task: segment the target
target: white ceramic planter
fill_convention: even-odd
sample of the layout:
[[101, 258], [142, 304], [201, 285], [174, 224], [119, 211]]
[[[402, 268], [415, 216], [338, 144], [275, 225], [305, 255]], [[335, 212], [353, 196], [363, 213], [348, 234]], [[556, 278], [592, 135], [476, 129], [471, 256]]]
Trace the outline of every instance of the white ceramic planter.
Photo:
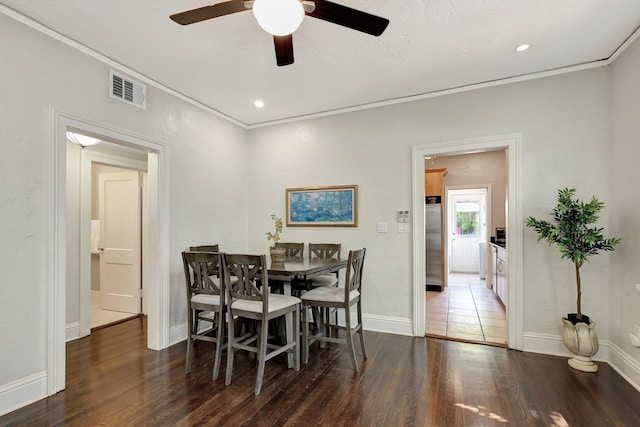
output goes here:
[[597, 372], [598, 366], [591, 360], [591, 356], [595, 355], [599, 348], [599, 343], [595, 331], [595, 327], [596, 323], [592, 321], [588, 324], [581, 322], [574, 324], [566, 318], [563, 317], [562, 320], [564, 329], [563, 334], [563, 340], [565, 345], [575, 356], [567, 361], [572, 368], [586, 372]]

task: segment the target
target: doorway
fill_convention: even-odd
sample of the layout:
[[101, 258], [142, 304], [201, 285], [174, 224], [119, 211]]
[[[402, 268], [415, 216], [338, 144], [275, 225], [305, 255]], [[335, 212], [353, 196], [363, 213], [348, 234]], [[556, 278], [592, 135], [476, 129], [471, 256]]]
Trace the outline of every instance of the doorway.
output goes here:
[[[169, 201], [169, 168], [166, 144], [108, 125], [56, 110], [51, 108], [51, 117], [49, 185], [47, 193], [49, 234], [49, 246], [47, 252], [47, 275], [50, 285], [45, 297], [47, 325], [46, 360], [47, 395], [53, 395], [65, 388], [65, 348], [67, 300], [67, 247], [67, 212], [65, 206], [69, 200], [66, 193], [67, 160], [66, 131], [71, 130], [90, 135], [101, 136], [124, 149], [145, 152], [148, 168], [148, 234], [146, 240], [147, 247], [145, 260], [148, 264], [145, 294], [148, 315], [147, 328], [147, 347], [156, 350], [166, 348], [169, 344]], [[80, 227], [80, 252], [90, 256], [90, 221]], [[79, 274], [86, 283], [90, 281], [90, 258], [79, 267]], [[89, 324], [89, 309], [79, 315]], [[81, 212], [88, 211], [89, 207], [81, 206]], [[89, 307], [88, 303], [80, 304], [80, 308]]]
[[[449, 170], [445, 180], [445, 200], [446, 236], [445, 243], [447, 286], [439, 293], [427, 291], [425, 325], [427, 335], [462, 341], [506, 346], [506, 309], [492, 290], [493, 285], [486, 273], [488, 250], [488, 219], [503, 225], [504, 212], [492, 212], [492, 194], [496, 200], [496, 206], [505, 206], [506, 196], [506, 166], [504, 150], [492, 150], [479, 153], [459, 154], [448, 156], [437, 156], [437, 166]], [[434, 163], [433, 157], [429, 162]]]
[[[88, 241], [90, 246], [80, 248], [78, 255], [80, 269], [79, 294], [80, 321], [78, 337], [89, 335], [92, 329], [117, 322], [132, 316], [132, 312], [147, 314], [145, 307], [149, 273], [148, 251], [145, 244], [149, 239], [147, 235], [149, 211], [146, 204], [147, 199], [148, 153], [139, 149], [126, 149], [109, 141], [80, 150], [81, 173], [79, 179], [80, 194], [76, 195], [68, 189], [68, 197], [77, 197], [80, 201], [80, 213], [77, 221], [80, 225], [80, 242]], [[109, 272], [101, 268], [101, 263], [106, 262], [105, 253], [113, 258], [113, 249], [123, 245], [116, 234], [118, 244], [105, 241], [105, 232], [110, 231], [109, 240], [113, 239], [113, 232], [117, 233], [119, 228], [127, 228], [131, 238], [125, 239], [130, 247], [132, 241], [138, 245], [135, 249], [139, 271], [132, 273], [134, 277], [125, 282], [122, 277], [116, 277], [118, 282], [127, 284], [123, 289], [119, 283], [116, 292], [100, 286], [101, 280], [100, 275]], [[121, 211], [117, 205], [108, 204], [115, 208], [115, 217], [111, 219], [109, 224], [117, 224], [115, 230], [113, 226], [106, 227], [100, 212], [101, 189], [110, 193], [106, 200], [120, 197], [121, 186], [129, 186], [131, 194], [127, 196], [130, 200], [126, 204], [139, 206], [140, 214], [136, 213], [131, 217], [130, 207]], [[135, 300], [135, 309], [114, 305], [102, 307], [102, 303], [108, 298], [113, 299], [112, 295], [116, 296], [116, 304], [122, 299]], [[111, 276], [120, 275], [130, 267], [122, 259], [117, 261], [116, 270]], [[109, 188], [101, 188], [100, 177], [114, 176], [116, 181], [108, 180]], [[91, 224], [90, 235], [83, 234], [83, 230], [88, 229], [85, 224]], [[140, 289], [142, 289], [143, 308], [139, 310], [140, 300]], [[130, 183], [132, 177], [141, 182], [141, 185]], [[75, 292], [68, 284], [68, 292]], [[101, 290], [107, 290], [106, 299]], [[119, 179], [120, 174], [125, 174], [124, 179]], [[139, 231], [133, 231], [135, 224]], [[130, 314], [122, 314], [118, 312], [130, 312]], [[136, 219], [134, 226], [130, 221]], [[74, 148], [72, 143], [67, 149]], [[99, 310], [106, 307], [109, 311]], [[109, 248], [105, 251], [100, 251], [105, 247]], [[73, 227], [73, 220], [68, 226]], [[127, 252], [134, 252], [133, 247]]]
[[[413, 208], [415, 213], [413, 217], [414, 246], [413, 251], [414, 265], [414, 335], [424, 337], [426, 330], [425, 324], [427, 305], [424, 288], [420, 283], [424, 273], [425, 263], [418, 261], [425, 258], [424, 238], [424, 215], [422, 211], [424, 200], [424, 180], [425, 160], [427, 156], [435, 157], [464, 155], [496, 151], [502, 152], [506, 163], [505, 192], [505, 201], [502, 206], [504, 214], [504, 224], [492, 224], [491, 219], [487, 219], [487, 227], [489, 231], [496, 225], [510, 227], [506, 242], [509, 248], [508, 269], [509, 291], [506, 318], [508, 348], [523, 349], [522, 313], [522, 209], [520, 171], [522, 167], [521, 152], [521, 135], [511, 134], [452, 141], [438, 141], [412, 147], [413, 197]], [[480, 277], [474, 274], [466, 278], [481, 281]], [[454, 282], [459, 278], [453, 277]], [[473, 163], [468, 168], [473, 168]]]

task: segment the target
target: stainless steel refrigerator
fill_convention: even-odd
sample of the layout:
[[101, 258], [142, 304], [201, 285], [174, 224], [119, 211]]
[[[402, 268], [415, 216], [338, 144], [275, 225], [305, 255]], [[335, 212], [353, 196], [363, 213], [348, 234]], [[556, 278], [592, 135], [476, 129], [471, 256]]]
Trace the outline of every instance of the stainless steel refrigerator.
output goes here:
[[427, 196], [425, 199], [425, 229], [426, 251], [426, 289], [429, 290], [441, 291], [443, 283], [442, 270], [442, 205], [440, 196]]

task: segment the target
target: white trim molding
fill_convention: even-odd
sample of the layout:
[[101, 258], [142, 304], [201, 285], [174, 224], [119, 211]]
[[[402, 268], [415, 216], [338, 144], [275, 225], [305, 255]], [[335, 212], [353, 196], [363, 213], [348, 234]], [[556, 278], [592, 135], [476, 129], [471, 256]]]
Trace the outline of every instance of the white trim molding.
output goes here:
[[75, 340], [80, 338], [85, 335], [80, 335], [80, 322], [74, 322], [66, 325], [65, 330], [65, 342], [67, 342]]
[[47, 383], [47, 376], [45, 370], [37, 373], [20, 379], [7, 384], [0, 387], [0, 416], [35, 402], [46, 397]]
[[508, 205], [506, 225], [509, 229], [507, 245], [509, 249], [508, 266], [508, 302], [507, 306], [508, 344], [509, 348], [520, 350], [523, 348], [523, 249], [522, 154], [521, 156], [522, 136], [518, 134], [495, 135], [461, 140], [437, 141], [412, 146], [413, 237], [413, 336], [425, 336], [425, 278], [424, 216], [424, 183], [425, 157], [431, 155], [451, 155], [504, 149], [507, 153], [508, 172], [507, 195]]
[[372, 315], [363, 313], [363, 326], [364, 330], [407, 336], [413, 336], [413, 324], [412, 319], [387, 316]]

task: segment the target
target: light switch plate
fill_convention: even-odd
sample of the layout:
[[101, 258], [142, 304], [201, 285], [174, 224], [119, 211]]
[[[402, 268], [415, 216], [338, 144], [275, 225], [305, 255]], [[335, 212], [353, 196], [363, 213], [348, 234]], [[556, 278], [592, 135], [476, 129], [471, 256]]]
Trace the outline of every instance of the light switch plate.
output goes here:
[[407, 210], [401, 210], [397, 211], [397, 222], [400, 223], [408, 223], [409, 221], [409, 211]]
[[398, 233], [409, 233], [409, 224], [404, 223], [400, 223], [396, 226], [398, 227]]
[[387, 231], [387, 223], [383, 222], [378, 222], [376, 227], [376, 231], [379, 233], [386, 233]]

